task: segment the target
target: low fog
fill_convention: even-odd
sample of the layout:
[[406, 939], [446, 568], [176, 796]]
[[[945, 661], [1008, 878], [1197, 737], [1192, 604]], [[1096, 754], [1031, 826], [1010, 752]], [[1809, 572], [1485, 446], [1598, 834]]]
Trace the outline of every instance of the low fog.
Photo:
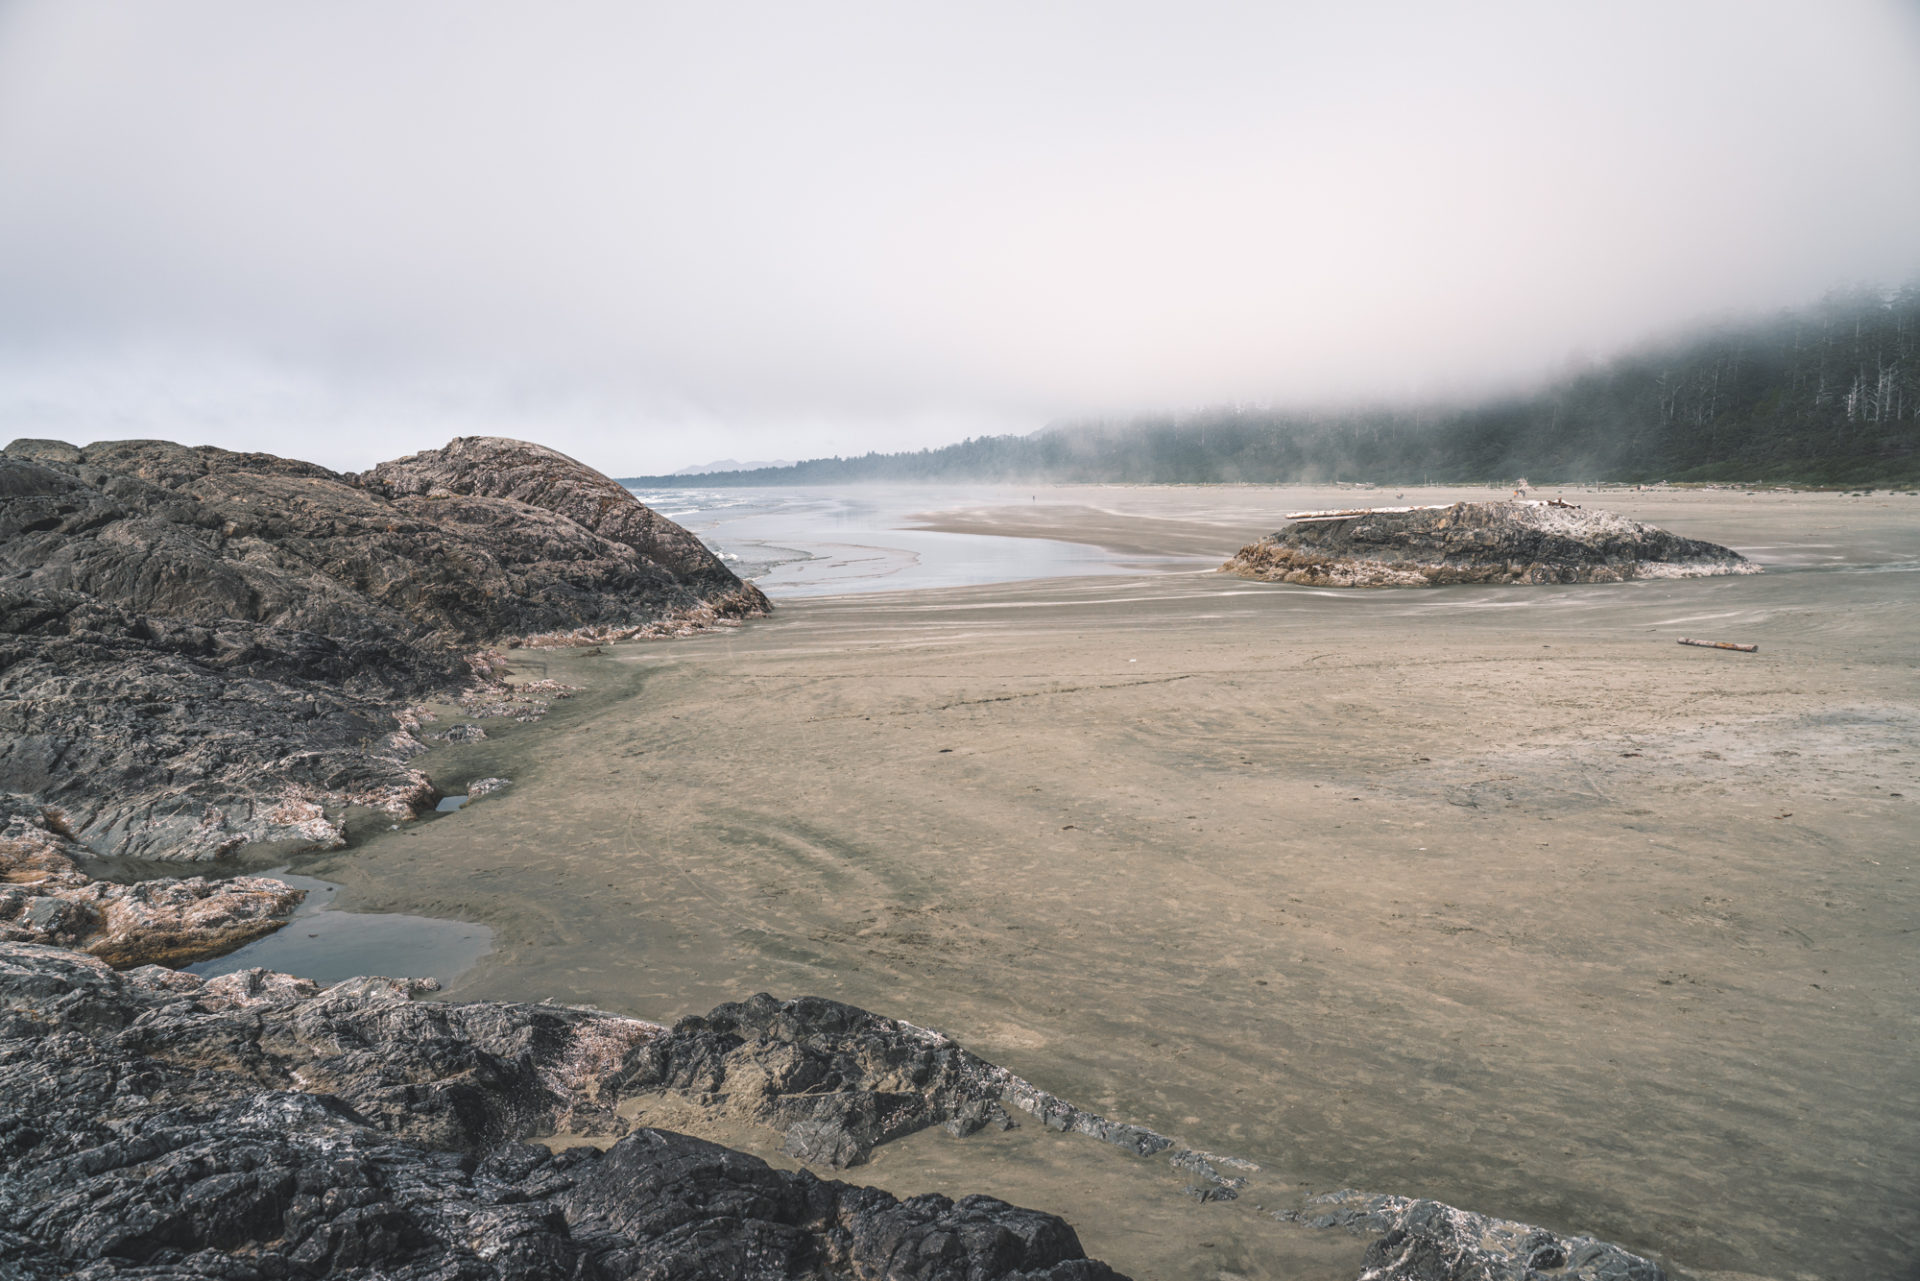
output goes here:
[[764, 5], [245, 3], [98, 4], [61, 0], [0, 5], [0, 438], [154, 436], [287, 453], [349, 468], [474, 432], [526, 435], [624, 475], [703, 462], [920, 447], [1077, 416], [1217, 405], [1455, 396], [1516, 384], [1694, 323], [1806, 302], [1846, 281], [1901, 281], [1920, 271], [1920, 9], [1901, 3], [1352, 4]]

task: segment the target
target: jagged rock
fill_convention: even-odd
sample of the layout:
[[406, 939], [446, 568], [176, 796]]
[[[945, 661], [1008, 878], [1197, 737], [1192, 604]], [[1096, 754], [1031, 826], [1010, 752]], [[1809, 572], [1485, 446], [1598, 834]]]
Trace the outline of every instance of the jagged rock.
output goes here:
[[1030, 1113], [1052, 1128], [1085, 1133], [1143, 1155], [1173, 1146], [1171, 1141], [1144, 1128], [1113, 1122], [1079, 1109], [967, 1051], [942, 1034], [822, 998], [783, 1001], [763, 994], [675, 1023], [671, 1035], [642, 1044], [616, 1084], [622, 1094], [664, 1089], [710, 1101], [717, 1112], [782, 1131], [789, 1155], [838, 1169], [861, 1163], [877, 1145], [937, 1124], [960, 1136], [990, 1125], [1006, 1129], [1013, 1124], [1003, 1104]]
[[1242, 549], [1221, 568], [1242, 577], [1320, 587], [1429, 586], [1468, 583], [1548, 583], [1611, 582], [1650, 577], [1684, 577], [1758, 572], [1758, 568], [1726, 547], [1682, 537], [1611, 513], [1551, 503], [1510, 502], [1462, 503], [1436, 507], [1393, 508], [1306, 516], [1274, 534]]
[[125, 885], [98, 880], [83, 873], [75, 860], [86, 851], [63, 833], [58, 815], [46, 813], [17, 796], [0, 796], [0, 940], [49, 944], [81, 950], [119, 968], [150, 964], [176, 965], [223, 954], [281, 927], [292, 915], [305, 893], [273, 880], [260, 877], [160, 879]]
[[1225, 1158], [1188, 1149], [1180, 1149], [1169, 1156], [1168, 1160], [1173, 1167], [1201, 1177], [1215, 1185], [1220, 1194], [1212, 1199], [1233, 1199], [1237, 1192], [1248, 1185], [1248, 1178], [1222, 1174], [1216, 1167], [1216, 1163], [1256, 1172], [1260, 1168], [1252, 1163], [1232, 1158]]
[[1434, 1201], [1345, 1190], [1311, 1198], [1301, 1211], [1282, 1211], [1275, 1217], [1295, 1219], [1316, 1227], [1342, 1227], [1359, 1234], [1378, 1235], [1365, 1254], [1363, 1276], [1369, 1281], [1540, 1281], [1549, 1274], [1558, 1281], [1666, 1281], [1659, 1264], [1614, 1245], [1583, 1236], [1560, 1235], [1542, 1228], [1465, 1211]]
[[[447, 697], [477, 677], [463, 655], [478, 646], [594, 630], [627, 636], [733, 622], [767, 606], [686, 533], [592, 470], [541, 447], [485, 438], [401, 461], [387, 479], [363, 482], [301, 461], [145, 440], [76, 446], [19, 440], [0, 453], [0, 787], [64, 811], [77, 839], [98, 853], [180, 859], [214, 859], [248, 843], [339, 846], [346, 806], [363, 805], [406, 817], [434, 803], [432, 785], [409, 761], [424, 750], [405, 708], [431, 693]], [[528, 699], [515, 715], [537, 716], [546, 704]], [[416, 490], [439, 467], [444, 484]], [[481, 687], [504, 689], [490, 666]]]
[[998, 1100], [986, 1100], [974, 1098], [962, 1098], [952, 1106], [942, 1128], [958, 1139], [991, 1128], [1002, 1132], [1015, 1128], [1016, 1124], [1006, 1112]]
[[[1153, 1151], [1146, 1131], [1092, 1118], [933, 1032], [827, 1000], [754, 998], [669, 1027], [556, 1005], [417, 1002], [434, 982], [359, 978], [328, 987], [256, 968], [209, 980], [149, 966], [118, 974], [95, 959], [53, 947], [0, 943], [0, 1274], [110, 1278], [444, 1277], [900, 1277], [1098, 1281], [1113, 1274], [1082, 1257], [1076, 1237], [1061, 1220], [980, 1197], [907, 1199], [778, 1170], [722, 1146], [631, 1124], [616, 1110], [623, 1097], [660, 1090], [777, 1128], [821, 1165], [939, 1119], [1005, 1123], [999, 1102], [1067, 1120], [1065, 1127]], [[1369, 1281], [1664, 1281], [1658, 1265], [1616, 1246], [1411, 1199], [1341, 1191], [1276, 1216], [1375, 1236], [1362, 1275]], [[1186, 1190], [1201, 1203], [1244, 1198], [1246, 1182], [1217, 1169], [1259, 1170], [1234, 1158], [1180, 1148], [1168, 1159], [1207, 1180]], [[523, 1140], [559, 1131], [619, 1138], [604, 1153], [580, 1146], [554, 1155]]]
[[1239, 1194], [1236, 1189], [1222, 1185], [1189, 1185], [1182, 1190], [1184, 1194], [1203, 1204], [1211, 1202], [1229, 1201], [1237, 1199]]
[[[542, 719], [550, 707], [551, 702], [570, 698], [580, 688], [545, 678], [509, 684], [494, 674], [508, 671], [506, 656], [495, 651], [485, 651], [468, 656], [478, 678], [477, 683], [460, 694], [458, 701], [467, 713], [477, 718], [509, 718], [522, 723], [532, 723]], [[477, 726], [470, 726], [472, 730], [484, 737], [484, 731]]]
[[136, 615], [74, 594], [19, 591], [17, 582], [0, 582], [0, 786], [62, 811], [79, 839], [96, 853], [188, 860], [215, 859], [249, 842], [285, 843], [297, 849], [344, 845], [342, 806], [357, 803], [408, 814], [431, 797], [430, 783], [406, 762], [423, 747], [397, 730], [393, 713], [407, 698], [462, 680], [462, 666], [396, 644], [347, 641], [232, 621], [204, 625]]
[[517, 1141], [602, 1108], [592, 1100], [636, 1045], [668, 1034], [658, 1026], [550, 1006], [415, 1004], [407, 985], [363, 978], [327, 988], [254, 970], [207, 981], [151, 967], [119, 975], [97, 961], [55, 948], [0, 944], [0, 1271], [10, 1276], [249, 1281], [294, 1277], [525, 1279], [894, 1277], [944, 1281], [1109, 1281], [1116, 1274], [1084, 1256], [1073, 1230], [1056, 1217], [981, 1197], [895, 1196], [770, 1167], [753, 1157], [683, 1135], [639, 1129], [602, 1151], [582, 1146], [555, 1153]]
[[[834, 1169], [857, 1164], [877, 1145], [935, 1123], [963, 1135], [988, 1124], [1010, 1125], [1002, 1103], [1041, 1119], [1050, 1128], [1088, 1135], [1144, 1156], [1165, 1153], [1172, 1166], [1206, 1180], [1184, 1190], [1202, 1204], [1242, 1198], [1259, 1166], [1239, 1158], [1179, 1147], [1162, 1134], [1088, 1113], [966, 1050], [939, 1033], [817, 997], [781, 1002], [764, 994], [677, 1022], [667, 1034], [640, 1042], [606, 1087], [621, 1096], [663, 1089], [706, 1104], [714, 1114], [783, 1130], [787, 1154]], [[1615, 1245], [1461, 1211], [1435, 1202], [1348, 1191], [1314, 1199], [1296, 1219], [1376, 1234], [1363, 1281], [1543, 1281], [1524, 1270], [1564, 1267], [1567, 1281], [1664, 1281], [1660, 1267]]]
[[461, 437], [439, 450], [426, 451], [379, 465], [358, 477], [362, 483], [392, 495], [452, 496], [465, 495], [509, 499], [562, 515], [601, 537], [629, 547], [651, 562], [665, 567], [699, 592], [720, 616], [736, 617], [765, 612], [769, 604], [756, 587], [740, 581], [694, 534], [635, 500], [620, 483], [558, 452], [536, 445], [495, 437]]

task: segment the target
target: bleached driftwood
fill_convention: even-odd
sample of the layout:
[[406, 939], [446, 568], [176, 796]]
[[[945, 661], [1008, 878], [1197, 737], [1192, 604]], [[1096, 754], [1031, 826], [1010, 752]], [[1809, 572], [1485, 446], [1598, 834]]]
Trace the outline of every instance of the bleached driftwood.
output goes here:
[[1712, 648], [1742, 652], [1757, 652], [1759, 645], [1728, 642], [1719, 642], [1681, 637], [1677, 643], [1683, 645]]

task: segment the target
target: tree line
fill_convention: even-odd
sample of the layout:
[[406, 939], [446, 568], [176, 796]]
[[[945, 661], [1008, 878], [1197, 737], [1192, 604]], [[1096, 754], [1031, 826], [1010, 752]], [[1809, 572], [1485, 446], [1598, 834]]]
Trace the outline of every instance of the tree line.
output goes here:
[[[1537, 390], [1468, 404], [1358, 408], [1321, 412], [1235, 407], [1175, 415], [1061, 423], [1028, 435], [978, 437], [938, 449], [817, 459], [786, 467], [700, 476], [700, 486], [846, 483], [863, 481], [1229, 482], [1495, 483], [1525, 476], [1536, 482], [1744, 481], [1853, 486], [1920, 483], [1920, 282], [1894, 290], [1860, 287], [1832, 292], [1817, 304], [1760, 320], [1725, 324], [1563, 375]], [[688, 478], [638, 477], [633, 484], [686, 484]]]

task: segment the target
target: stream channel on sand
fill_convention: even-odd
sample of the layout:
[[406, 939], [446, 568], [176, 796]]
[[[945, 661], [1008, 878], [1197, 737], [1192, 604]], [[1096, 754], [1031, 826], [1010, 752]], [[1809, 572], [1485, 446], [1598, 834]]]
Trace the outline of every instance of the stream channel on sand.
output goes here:
[[[1206, 572], [1296, 508], [1395, 502], [1393, 490], [1091, 488], [643, 494], [754, 574], [780, 606], [773, 618], [687, 640], [515, 654], [514, 671], [582, 687], [538, 725], [489, 722], [487, 741], [439, 748], [420, 762], [448, 793], [486, 775], [514, 781], [470, 805], [296, 860], [292, 871], [340, 886], [332, 908], [484, 925], [493, 949], [448, 978], [447, 998], [569, 1001], [664, 1021], [758, 991], [829, 996], [931, 1027], [1074, 1102], [1262, 1165], [1240, 1201], [1197, 1205], [1177, 1172], [1074, 1135], [921, 1133], [842, 1176], [904, 1192], [983, 1191], [1067, 1216], [1091, 1253], [1136, 1276], [1354, 1277], [1362, 1242], [1261, 1213], [1343, 1185], [1418, 1196], [1620, 1242], [1691, 1276], [1908, 1277], [1920, 1255], [1920, 900], [1913, 874], [1920, 799], [1920, 498], [1708, 491], [1559, 491], [1750, 555], [1763, 575], [1602, 585], [1338, 591], [1253, 583]], [[1759, 643], [1752, 655], [1680, 646], [1681, 635]], [[1416, 491], [1417, 502], [1491, 497], [1485, 490]], [[776, 1157], [772, 1136], [713, 1135]]]

